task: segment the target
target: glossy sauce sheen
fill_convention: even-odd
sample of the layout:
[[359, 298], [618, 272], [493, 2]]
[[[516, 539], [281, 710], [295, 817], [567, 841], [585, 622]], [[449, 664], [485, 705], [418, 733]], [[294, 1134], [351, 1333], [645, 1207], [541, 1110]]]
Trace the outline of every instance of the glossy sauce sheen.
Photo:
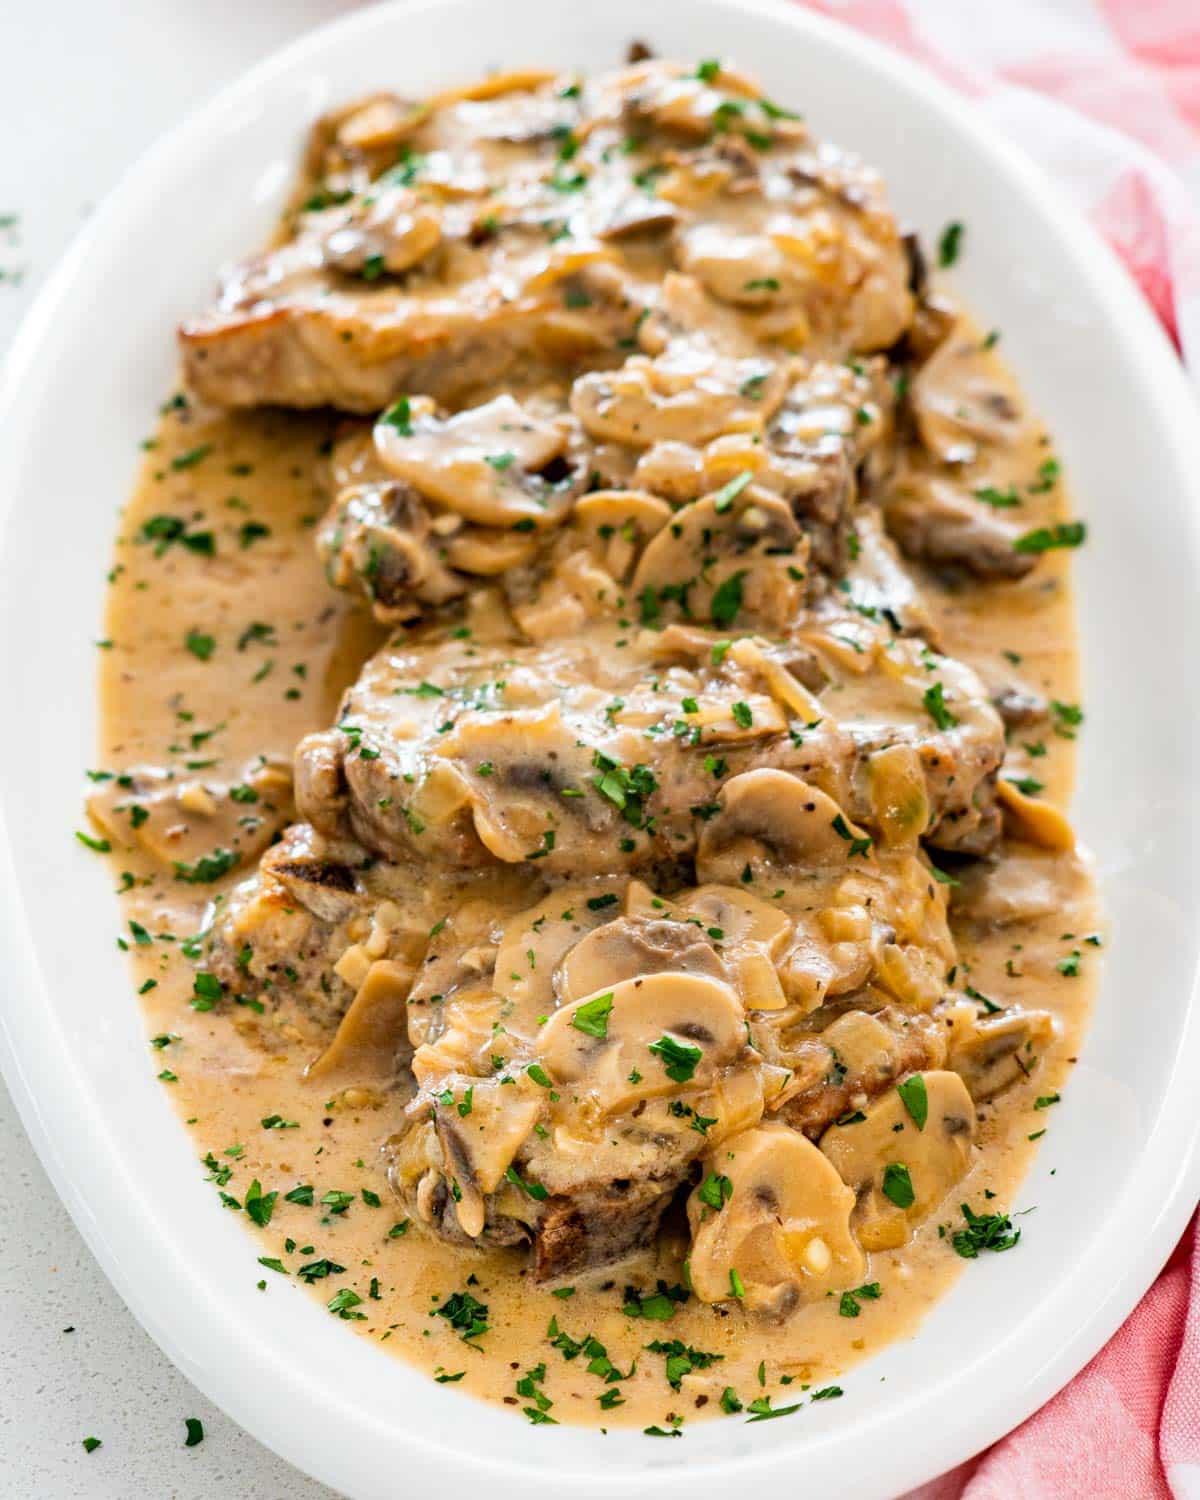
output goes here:
[[[1034, 1077], [982, 1108], [979, 1162], [905, 1249], [872, 1255], [866, 1281], [879, 1281], [883, 1294], [852, 1319], [840, 1316], [837, 1299], [806, 1307], [780, 1326], [691, 1303], [660, 1324], [623, 1315], [624, 1268], [590, 1274], [567, 1299], [528, 1284], [518, 1252], [461, 1253], [412, 1229], [389, 1239], [396, 1217], [378, 1154], [387, 1114], [330, 1102], [300, 1074], [318, 1049], [303, 1040], [267, 1053], [254, 1041], [255, 1026], [190, 1010], [193, 969], [170, 941], [132, 947], [137, 981], [157, 980], [142, 1000], [150, 1036], [179, 1036], [150, 1057], [178, 1079], [167, 1083], [198, 1147], [233, 1172], [222, 1190], [241, 1200], [254, 1178], [278, 1195], [262, 1249], [292, 1270], [327, 1257], [347, 1270], [311, 1284], [323, 1301], [347, 1285], [364, 1296], [355, 1329], [442, 1375], [465, 1371], [458, 1388], [512, 1404], [517, 1374], [544, 1360], [556, 1417], [602, 1425], [661, 1425], [671, 1412], [695, 1417], [699, 1401], [714, 1409], [726, 1385], [747, 1402], [763, 1394], [757, 1371], [762, 1360], [776, 1406], [790, 1401], [800, 1385], [828, 1386], [859, 1360], [912, 1330], [964, 1265], [937, 1229], [958, 1219], [957, 1204], [996, 1193], [995, 1206], [1011, 1207], [1034, 1147], [1027, 1137], [1052, 1125], [1052, 1111], [1034, 1109], [1035, 1100], [1062, 1090], [1087, 1013], [1092, 956], [1077, 979], [1059, 975], [1056, 963], [1095, 929], [1087, 877], [1065, 866], [1060, 913], [961, 947], [976, 988], [1002, 1003], [1024, 1000], [1053, 1010], [1062, 1029]], [[327, 435], [318, 422], [278, 416], [203, 416], [187, 411], [166, 416], [123, 520], [102, 659], [103, 767], [217, 759], [211, 774], [222, 777], [264, 749], [286, 755], [303, 733], [326, 725], [377, 637], [360, 612], [329, 592], [313, 550], [311, 465]], [[950, 652], [1002, 680], [1006, 650], [1021, 654], [1024, 679], [1052, 698], [1073, 702], [1076, 678], [1071, 601], [1062, 564], [1049, 559], [1031, 580], [949, 594], [926, 582]], [[150, 932], [185, 936], [203, 927], [210, 891], [157, 879], [122, 896], [124, 913]], [[622, 1370], [637, 1359], [638, 1373], [620, 1386], [626, 1404], [600, 1411], [601, 1381], [528, 1330], [553, 1318], [576, 1339], [590, 1331]], [[217, 557], [209, 561], [175, 545], [160, 559], [133, 541], [148, 518], [164, 512], [217, 531]], [[489, 1307], [490, 1330], [475, 1350], [430, 1312], [434, 1299], [464, 1287], [467, 1268], [479, 1279], [471, 1291]], [[641, 1352], [646, 1342], [672, 1338], [724, 1357], [709, 1370], [688, 1375], [679, 1394], [666, 1386], [663, 1356]], [[1051, 733], [1037, 772], [1057, 801], [1069, 795], [1071, 743]], [[296, 1279], [257, 1267], [248, 1254], [246, 1275], [266, 1277], [268, 1295], [292, 1295]], [[154, 864], [130, 850], [114, 854], [114, 870], [151, 878]], [[255, 621], [272, 624], [278, 644], [237, 646], [238, 637]], [[217, 638], [209, 661], [198, 661], [182, 643], [192, 628]], [[353, 1206], [334, 1215], [319, 1203], [327, 1191], [353, 1193]], [[314, 1185], [314, 1207], [287, 1203], [285, 1193], [304, 1182]], [[238, 531], [249, 517], [272, 533], [243, 548]], [[173, 471], [171, 462], [205, 444], [212, 451], [193, 467]], [[226, 726], [191, 753], [191, 736]], [[1018, 942], [1020, 980], [1004, 972]], [[272, 1114], [298, 1127], [263, 1129]], [[363, 1189], [380, 1197], [380, 1208], [363, 1201]], [[674, 1283], [678, 1264], [661, 1268]]]
[[[653, 1252], [551, 1289], [531, 1282], [524, 1252], [455, 1249], [409, 1222], [387, 1183], [380, 1146], [399, 1124], [386, 1095], [304, 1080], [331, 1033], [287, 1003], [266, 1016], [252, 1005], [194, 1009], [195, 958], [182, 941], [211, 927], [214, 902], [253, 871], [254, 859], [213, 884], [174, 879], [105, 820], [153, 1062], [195, 1140], [198, 1180], [209, 1180], [215, 1210], [268, 1221], [248, 1247], [245, 1273], [273, 1297], [297, 1295], [305, 1266], [311, 1291], [362, 1336], [384, 1344], [463, 1392], [505, 1403], [538, 1420], [533, 1387], [551, 1399], [553, 1421], [668, 1429], [699, 1417], [766, 1396], [779, 1408], [837, 1385], [854, 1364], [912, 1330], [967, 1263], [950, 1246], [962, 1202], [985, 1212], [1024, 1210], [1018, 1187], [1075, 1059], [1100, 956], [1091, 878], [1079, 855], [1040, 856], [1026, 871], [1020, 846], [1007, 846], [999, 879], [1046, 884], [1046, 914], [1001, 926], [950, 920], [971, 988], [996, 1003], [1049, 1009], [1058, 1027], [1031, 1077], [979, 1106], [979, 1151], [969, 1171], [901, 1249], [870, 1253], [863, 1281], [880, 1287], [849, 1316], [845, 1299], [832, 1294], [777, 1322], [691, 1299], [660, 1322], [626, 1314], [624, 1288], [679, 1283], [687, 1236], [667, 1227]], [[328, 586], [313, 541], [324, 503], [314, 483], [339, 427], [328, 415], [226, 414], [179, 397], [168, 403], [120, 525], [101, 662], [102, 728], [99, 775], [138, 766], [172, 767], [179, 779], [237, 783], [260, 755], [288, 761], [301, 737], [335, 723], [339, 699], [386, 636], [362, 606]], [[1051, 551], [1024, 580], [952, 585], [912, 564], [945, 654], [971, 665], [992, 691], [1014, 681], [1060, 703], [1074, 704], [1078, 687], [1068, 561]], [[1067, 515], [1062, 483], [1030, 484], [1053, 448], [1031, 422], [1018, 441], [988, 458], [987, 483], [1021, 488], [1021, 526], [1051, 525]], [[1071, 792], [1074, 722], [1059, 715], [1012, 736], [1005, 772], [1037, 777], [1047, 799], [1063, 807]], [[964, 319], [951, 336], [945, 361], [947, 400], [975, 378], [1013, 390], [994, 350]], [[487, 1331], [468, 1343], [436, 1311], [451, 1293], [466, 1291], [487, 1307]], [[411, 894], [412, 920], [430, 927], [441, 915], [449, 886], [433, 867]], [[652, 1340], [676, 1341], [719, 1358], [669, 1384], [665, 1353], [645, 1350]], [[490, 876], [498, 900], [528, 875], [520, 865]], [[270, 797], [259, 797], [245, 816], [266, 818]], [[1013, 1222], [1036, 1234], [1036, 1215]]]

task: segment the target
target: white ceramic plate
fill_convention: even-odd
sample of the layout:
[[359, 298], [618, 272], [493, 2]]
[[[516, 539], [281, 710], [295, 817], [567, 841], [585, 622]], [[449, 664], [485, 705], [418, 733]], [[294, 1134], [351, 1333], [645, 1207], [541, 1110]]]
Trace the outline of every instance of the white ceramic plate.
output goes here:
[[[158, 146], [104, 205], [37, 304], [9, 358], [0, 415], [0, 513], [6, 516], [0, 571], [0, 797], [9, 850], [0, 856], [4, 958], [0, 1047], [5, 1073], [42, 1160], [98, 1259], [150, 1333], [201, 1388], [279, 1453], [358, 1500], [486, 1483], [492, 1496], [657, 1497], [803, 1477], [807, 1489], [871, 1500], [933, 1476], [999, 1436], [1062, 1386], [1117, 1327], [1167, 1256], [1198, 1195], [1200, 1013], [1192, 1003], [1200, 932], [1194, 647], [1200, 640], [1200, 443], [1196, 410], [1171, 350], [1118, 265], [1036, 174], [975, 124], [968, 103], [848, 32], [794, 9], [758, 0], [607, 0], [603, 6], [540, 0], [431, 0], [360, 12], [266, 62]], [[94, 762], [94, 654], [115, 515], [135, 472], [137, 447], [173, 377], [172, 325], [209, 295], [215, 266], [264, 239], [282, 200], [306, 122], [338, 100], [381, 85], [422, 92], [502, 64], [615, 65], [633, 35], [679, 57], [729, 56], [758, 72], [771, 96], [803, 110], [820, 133], [860, 150], [886, 172], [899, 213], [929, 239], [952, 217], [969, 225], [960, 287], [983, 319], [1003, 329], [1006, 352], [1054, 433], [1092, 536], [1079, 562], [1087, 712], [1076, 820], [1097, 857], [1112, 934], [1095, 1023], [1021, 1201], [1036, 1205], [1017, 1253], [974, 1264], [914, 1338], [848, 1375], [845, 1398], [773, 1425], [703, 1424], [677, 1443], [526, 1424], [431, 1381], [346, 1330], [316, 1303], [284, 1286], [257, 1293], [256, 1245], [204, 1184], [193, 1147], [155, 1080], [124, 961], [113, 945], [118, 913], [100, 864], [76, 845], [82, 767]]]

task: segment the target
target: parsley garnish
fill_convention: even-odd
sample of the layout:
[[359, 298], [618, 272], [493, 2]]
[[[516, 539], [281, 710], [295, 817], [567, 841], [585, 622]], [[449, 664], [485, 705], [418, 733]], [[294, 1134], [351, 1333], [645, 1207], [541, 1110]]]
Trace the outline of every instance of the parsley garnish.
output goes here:
[[571, 1020], [571, 1025], [582, 1033], [598, 1039], [606, 1039], [608, 1034], [608, 1021], [613, 1006], [614, 996], [613, 992], [608, 992], [578, 1006]]
[[915, 1202], [915, 1195], [908, 1167], [904, 1163], [890, 1162], [885, 1167], [881, 1187], [884, 1196], [901, 1209], [908, 1209]]
[[927, 712], [940, 730], [948, 730], [957, 726], [960, 721], [945, 704], [944, 686], [940, 681], [931, 685], [923, 694], [922, 702]]
[[466, 1291], [452, 1293], [442, 1305], [432, 1309], [432, 1315], [445, 1318], [453, 1329], [459, 1333], [463, 1342], [469, 1344], [490, 1330], [487, 1321], [489, 1308]]
[[655, 1042], [649, 1044], [648, 1050], [661, 1056], [663, 1060], [667, 1076], [675, 1082], [682, 1083], [690, 1081], [703, 1055], [702, 1050], [698, 1047], [682, 1043], [669, 1035], [664, 1035]]
[[928, 1116], [928, 1096], [925, 1081], [922, 1074], [916, 1073], [897, 1085], [897, 1092], [909, 1115], [919, 1130], [923, 1132]]
[[955, 264], [960, 255], [965, 227], [960, 221], [951, 221], [942, 231], [938, 244], [938, 263], [940, 268], [947, 268]]
[[881, 1296], [881, 1285], [876, 1281], [842, 1293], [839, 1302], [839, 1314], [844, 1317], [857, 1318], [860, 1313], [860, 1300], [878, 1300]]
[[1021, 535], [1013, 543], [1014, 551], [1025, 554], [1040, 554], [1053, 549], [1080, 547], [1086, 539], [1086, 523], [1076, 522], [1056, 523], [1053, 527], [1036, 528]]
[[963, 1258], [977, 1258], [981, 1250], [1001, 1252], [1012, 1248], [1019, 1242], [1021, 1231], [1013, 1228], [1010, 1216], [999, 1214], [977, 1214], [964, 1202], [960, 1208], [967, 1226], [951, 1235], [951, 1242], [956, 1253]]

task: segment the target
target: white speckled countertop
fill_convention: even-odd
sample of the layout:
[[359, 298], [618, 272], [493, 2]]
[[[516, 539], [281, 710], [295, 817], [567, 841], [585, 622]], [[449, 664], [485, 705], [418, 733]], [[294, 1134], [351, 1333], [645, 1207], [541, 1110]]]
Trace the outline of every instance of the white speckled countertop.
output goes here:
[[[334, 1492], [308, 1479], [253, 1439], [202, 1397], [141, 1329], [94, 1262], [39, 1165], [4, 1087], [0, 1082], [0, 1495], [5, 1500], [242, 1500], [336, 1500]], [[0, 55], [7, 63], [0, 98], [0, 138], [8, 143], [0, 159], [0, 358], [27, 307], [91, 207], [152, 142], [203, 99], [285, 41], [349, 8], [351, 0], [124, 0], [14, 0], [0, 6]], [[203, 1422], [204, 1440], [185, 1448], [187, 1417]], [[90, 1436], [102, 1441], [90, 1454], [81, 1445]]]

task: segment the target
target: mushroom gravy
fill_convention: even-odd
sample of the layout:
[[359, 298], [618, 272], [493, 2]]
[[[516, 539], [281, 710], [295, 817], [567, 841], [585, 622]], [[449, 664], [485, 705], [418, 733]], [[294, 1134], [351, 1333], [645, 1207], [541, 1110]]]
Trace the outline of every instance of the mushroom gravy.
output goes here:
[[[702, 1416], [773, 1412], [833, 1392], [853, 1364], [911, 1331], [972, 1255], [1011, 1245], [1020, 1182], [1076, 1056], [1099, 956], [1092, 879], [1063, 819], [1079, 722], [1066, 498], [1048, 436], [1026, 411], [995, 343], [909, 275], [886, 205], [870, 199], [876, 301], [855, 304], [856, 278], [818, 277], [766, 211], [776, 187], [745, 188], [745, 149], [792, 172], [798, 224], [833, 239], [860, 167], [839, 156], [834, 184], [793, 159], [813, 149], [801, 124], [760, 103], [738, 151], [709, 159], [758, 90], [707, 62], [690, 72], [650, 63], [600, 82], [511, 78], [420, 113], [376, 100], [317, 129], [298, 228], [281, 248], [347, 295], [404, 297], [406, 275], [445, 235], [451, 259], [480, 253], [443, 209], [527, 221], [540, 193], [581, 201], [554, 296], [527, 313], [543, 362], [495, 364], [480, 380], [398, 363], [380, 387], [331, 362], [243, 401], [258, 366], [238, 364], [236, 396], [186, 365], [195, 388], [168, 401], [117, 542], [101, 676], [103, 741], [89, 808], [112, 851], [154, 1062], [193, 1134], [213, 1198], [257, 1230], [267, 1295], [308, 1285], [337, 1317], [464, 1391], [512, 1405], [528, 1419], [673, 1431]], [[618, 286], [572, 282], [635, 172], [639, 217]], [[370, 182], [399, 159], [397, 240], [356, 242]], [[329, 415], [223, 406], [291, 399], [383, 414], [372, 426]], [[481, 199], [479, 167], [511, 169], [519, 187]], [[439, 271], [468, 305], [471, 267]], [[564, 309], [592, 325], [548, 333]]]

